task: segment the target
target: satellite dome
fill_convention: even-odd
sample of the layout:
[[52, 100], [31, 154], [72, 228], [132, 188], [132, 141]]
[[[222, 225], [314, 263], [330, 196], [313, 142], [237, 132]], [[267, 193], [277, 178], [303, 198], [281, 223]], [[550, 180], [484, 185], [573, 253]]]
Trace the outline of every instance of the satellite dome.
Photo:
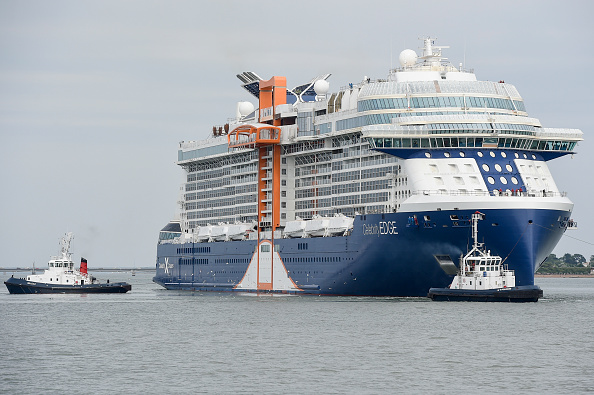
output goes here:
[[315, 81], [314, 88], [316, 94], [321, 96], [326, 94], [328, 92], [329, 88], [329, 84], [326, 80], [322, 79]]
[[399, 61], [402, 67], [408, 67], [412, 66], [416, 63], [417, 57], [417, 55], [415, 51], [410, 49], [405, 49], [400, 53], [399, 57]]
[[246, 116], [250, 114], [254, 111], [254, 106], [251, 102], [245, 101], [239, 103], [239, 107], [238, 110], [242, 117]]

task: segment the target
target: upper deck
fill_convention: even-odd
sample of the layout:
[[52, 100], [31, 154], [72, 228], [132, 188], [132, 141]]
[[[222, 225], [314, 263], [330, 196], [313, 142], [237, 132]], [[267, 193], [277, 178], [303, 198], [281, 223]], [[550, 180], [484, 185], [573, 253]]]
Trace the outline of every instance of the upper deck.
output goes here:
[[[374, 80], [368, 78], [341, 88], [338, 92], [329, 93], [328, 74], [287, 90], [287, 101], [257, 108], [246, 102], [238, 103], [236, 115], [224, 126], [214, 126], [212, 138], [201, 141], [180, 142], [177, 163], [187, 171], [187, 179], [182, 192], [182, 227], [211, 223], [255, 220], [256, 186], [260, 179], [269, 180], [272, 174], [267, 165], [262, 168], [267, 171], [259, 175], [256, 143], [270, 138], [260, 134], [258, 124], [267, 132], [275, 130], [274, 143], [281, 146], [281, 222], [316, 215], [346, 214], [399, 211], [402, 201], [437, 190], [442, 197], [454, 190], [456, 200], [461, 196], [496, 196], [510, 188], [524, 191], [535, 190], [547, 196], [560, 195], [544, 162], [559, 156], [574, 153], [577, 143], [582, 140], [582, 132], [576, 129], [556, 129], [543, 127], [539, 120], [529, 116], [522, 98], [515, 86], [505, 82], [479, 81], [473, 72], [451, 65], [431, 40], [425, 40], [422, 56], [417, 57], [413, 50], [404, 50], [400, 57], [401, 68], [390, 71], [387, 78]], [[239, 76], [247, 90], [259, 99], [259, 92], [254, 87], [261, 81], [255, 73], [244, 73]], [[400, 159], [427, 159], [427, 164], [406, 167]], [[449, 165], [469, 170], [461, 176], [448, 174]], [[500, 163], [482, 156], [491, 150], [497, 158], [510, 158]], [[437, 166], [438, 172], [427, 177], [427, 170]], [[447, 158], [447, 165], [435, 162], [440, 158]], [[513, 167], [506, 172], [493, 169]], [[453, 157], [465, 162], [456, 164]]]

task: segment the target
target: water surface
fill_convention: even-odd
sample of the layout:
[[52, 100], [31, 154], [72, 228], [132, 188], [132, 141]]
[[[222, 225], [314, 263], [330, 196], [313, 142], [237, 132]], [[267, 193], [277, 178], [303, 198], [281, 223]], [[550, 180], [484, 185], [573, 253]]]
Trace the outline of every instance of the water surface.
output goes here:
[[594, 278], [538, 278], [537, 282], [546, 296], [537, 303], [517, 304], [499, 303], [435, 302], [421, 298], [328, 297], [185, 292], [164, 290], [151, 281], [153, 272], [138, 272], [136, 276], [125, 273], [94, 273], [101, 278], [132, 283], [132, 292], [115, 295], [10, 295], [4, 286], [0, 291], [0, 393], [51, 394], [76, 393], [218, 393], [465, 393], [513, 391], [524, 393], [580, 393], [594, 389], [594, 379], [591, 373], [594, 350], [590, 337], [594, 306]]

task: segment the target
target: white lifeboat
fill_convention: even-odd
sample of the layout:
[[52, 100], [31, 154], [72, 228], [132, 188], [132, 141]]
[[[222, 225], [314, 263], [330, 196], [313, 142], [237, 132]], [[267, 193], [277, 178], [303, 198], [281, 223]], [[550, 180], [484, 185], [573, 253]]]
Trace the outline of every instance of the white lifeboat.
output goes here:
[[330, 220], [329, 218], [321, 217], [315, 214], [312, 219], [306, 222], [305, 231], [306, 236], [313, 237], [322, 237], [327, 236], [327, 231]]
[[211, 225], [207, 225], [205, 226], [201, 226], [198, 230], [198, 231], [195, 235], [195, 240], [198, 242], [207, 242], [210, 238], [212, 227]]
[[352, 229], [354, 221], [354, 218], [348, 217], [341, 213], [336, 213], [329, 221], [327, 232], [327, 236], [341, 236], [345, 234], [349, 229]]
[[217, 225], [212, 227], [212, 229], [210, 235], [210, 240], [208, 241], [228, 241], [227, 235], [229, 224], [220, 223]]
[[248, 231], [253, 227], [249, 224], [243, 223], [234, 223], [236, 224], [229, 225], [227, 231], [227, 235], [228, 239], [236, 241], [245, 240], [247, 236]]
[[300, 238], [305, 236], [306, 221], [299, 218], [294, 221], [287, 221], [284, 230], [284, 238]]

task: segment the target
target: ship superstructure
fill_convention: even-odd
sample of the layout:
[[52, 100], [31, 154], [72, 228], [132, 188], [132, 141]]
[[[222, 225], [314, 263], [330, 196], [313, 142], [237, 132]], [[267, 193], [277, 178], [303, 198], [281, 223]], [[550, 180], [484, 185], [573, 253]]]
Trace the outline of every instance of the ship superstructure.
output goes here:
[[431, 286], [446, 286], [457, 270], [453, 259], [465, 250], [471, 236], [470, 215], [479, 209], [496, 231], [483, 233], [499, 256], [507, 256], [520, 284], [533, 284], [533, 274], [568, 227], [573, 203], [559, 191], [547, 166], [547, 161], [573, 152], [583, 133], [575, 129], [545, 129], [537, 119], [529, 117], [522, 98], [514, 86], [504, 82], [478, 81], [474, 73], [449, 63], [430, 39], [425, 39], [421, 57], [411, 50], [400, 53], [400, 68], [391, 70], [385, 80], [364, 79], [329, 94], [328, 73], [289, 90], [284, 76], [265, 81], [251, 71], [238, 75], [245, 89], [258, 99], [258, 108], [247, 102], [238, 103], [236, 117], [223, 126], [213, 126], [213, 136], [205, 141], [180, 142], [178, 164], [187, 172], [180, 200], [180, 221], [173, 221], [160, 232], [155, 280], [167, 288], [299, 292], [327, 294], [388, 295], [425, 295]]

